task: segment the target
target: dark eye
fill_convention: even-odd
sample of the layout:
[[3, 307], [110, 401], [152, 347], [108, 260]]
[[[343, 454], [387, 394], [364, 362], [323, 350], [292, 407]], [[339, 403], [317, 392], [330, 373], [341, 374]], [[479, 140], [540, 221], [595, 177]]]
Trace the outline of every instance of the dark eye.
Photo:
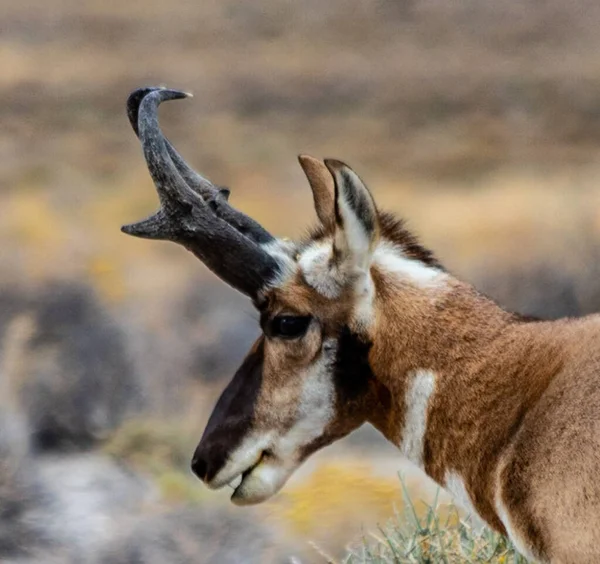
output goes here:
[[286, 338], [296, 338], [302, 336], [307, 330], [311, 320], [311, 316], [296, 316], [284, 315], [273, 318], [270, 325], [270, 332], [272, 336]]

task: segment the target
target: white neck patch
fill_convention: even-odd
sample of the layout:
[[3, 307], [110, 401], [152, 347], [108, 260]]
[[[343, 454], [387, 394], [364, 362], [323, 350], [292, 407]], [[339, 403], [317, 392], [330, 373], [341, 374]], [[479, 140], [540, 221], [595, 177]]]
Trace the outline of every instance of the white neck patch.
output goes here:
[[481, 519], [473, 506], [472, 502], [462, 478], [459, 474], [453, 471], [446, 472], [444, 479], [444, 487], [452, 496], [455, 502], [467, 511], [472, 520], [472, 524], [479, 526], [481, 523]]
[[426, 264], [416, 259], [408, 258], [400, 247], [388, 241], [384, 241], [379, 244], [375, 250], [373, 258], [373, 262], [382, 272], [391, 274], [404, 281], [420, 288], [434, 288], [443, 286], [448, 278], [447, 274], [438, 268]]
[[424, 438], [427, 426], [427, 420], [429, 401], [431, 396], [434, 391], [436, 374], [427, 370], [416, 370], [408, 375], [410, 380], [405, 399], [405, 423], [399, 447], [404, 456], [419, 467], [423, 469], [423, 456]]

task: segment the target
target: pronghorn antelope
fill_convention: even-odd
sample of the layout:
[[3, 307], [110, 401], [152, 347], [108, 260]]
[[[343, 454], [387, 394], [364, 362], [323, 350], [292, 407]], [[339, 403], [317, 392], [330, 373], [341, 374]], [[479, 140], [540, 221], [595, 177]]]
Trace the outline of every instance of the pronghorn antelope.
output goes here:
[[319, 224], [306, 239], [295, 243], [279, 240], [250, 218], [228, 204], [228, 190], [217, 187], [189, 168], [159, 129], [157, 112], [160, 102], [185, 97], [183, 92], [149, 87], [132, 93], [128, 101], [128, 113], [159, 195], [162, 209], [142, 222], [123, 227], [124, 232], [140, 237], [171, 240], [182, 244], [227, 283], [251, 298], [259, 313], [262, 333], [216, 404], [192, 461], [192, 470], [212, 489], [239, 481], [231, 500], [240, 505], [262, 502], [280, 490], [294, 470], [314, 452], [369, 422], [435, 481], [468, 503], [491, 527], [507, 535], [524, 555], [539, 562], [599, 562], [600, 554], [600, 316], [551, 322], [535, 321], [510, 313], [446, 271], [430, 251], [422, 247], [401, 221], [377, 208], [373, 197], [356, 173], [341, 161], [298, 157], [311, 188]]

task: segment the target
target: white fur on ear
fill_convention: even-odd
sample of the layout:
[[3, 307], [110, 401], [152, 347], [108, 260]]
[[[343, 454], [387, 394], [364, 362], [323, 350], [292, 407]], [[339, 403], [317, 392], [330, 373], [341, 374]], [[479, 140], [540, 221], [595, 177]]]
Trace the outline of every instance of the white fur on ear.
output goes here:
[[334, 246], [334, 251], [340, 263], [340, 267], [345, 266], [356, 272], [368, 272], [374, 250], [379, 238], [379, 225], [377, 209], [371, 194], [360, 178], [350, 167], [339, 161], [326, 158], [325, 164], [333, 176], [335, 184], [335, 220], [336, 224]]

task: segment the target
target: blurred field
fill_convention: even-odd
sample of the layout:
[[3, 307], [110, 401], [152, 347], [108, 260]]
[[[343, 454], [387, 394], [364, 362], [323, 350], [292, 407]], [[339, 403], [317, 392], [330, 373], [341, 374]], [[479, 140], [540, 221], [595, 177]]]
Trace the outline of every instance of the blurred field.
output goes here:
[[[166, 106], [160, 115], [166, 132], [190, 163], [216, 182], [233, 188], [232, 201], [278, 235], [298, 236], [313, 219], [310, 194], [295, 158], [300, 152], [346, 160], [361, 174], [382, 206], [402, 214], [448, 267], [512, 309], [546, 318], [600, 311], [600, 37], [600, 4], [593, 1], [355, 0], [319, 2], [215, 0], [138, 3], [62, 0], [0, 1], [0, 124], [0, 383], [3, 391], [0, 415], [0, 560], [9, 562], [290, 562], [318, 562], [343, 558], [348, 548], [360, 559], [361, 538], [405, 505], [395, 471], [403, 467], [392, 449], [367, 429], [311, 460], [279, 497], [262, 507], [243, 511], [229, 507], [226, 492], [208, 492], [188, 474], [188, 461], [216, 397], [259, 331], [251, 304], [220, 283], [180, 247], [134, 240], [121, 234], [118, 227], [154, 210], [157, 200], [137, 142], [124, 113], [125, 98], [136, 86], [164, 84], [194, 92], [194, 99]], [[407, 469], [410, 493], [431, 501], [432, 487]]]

